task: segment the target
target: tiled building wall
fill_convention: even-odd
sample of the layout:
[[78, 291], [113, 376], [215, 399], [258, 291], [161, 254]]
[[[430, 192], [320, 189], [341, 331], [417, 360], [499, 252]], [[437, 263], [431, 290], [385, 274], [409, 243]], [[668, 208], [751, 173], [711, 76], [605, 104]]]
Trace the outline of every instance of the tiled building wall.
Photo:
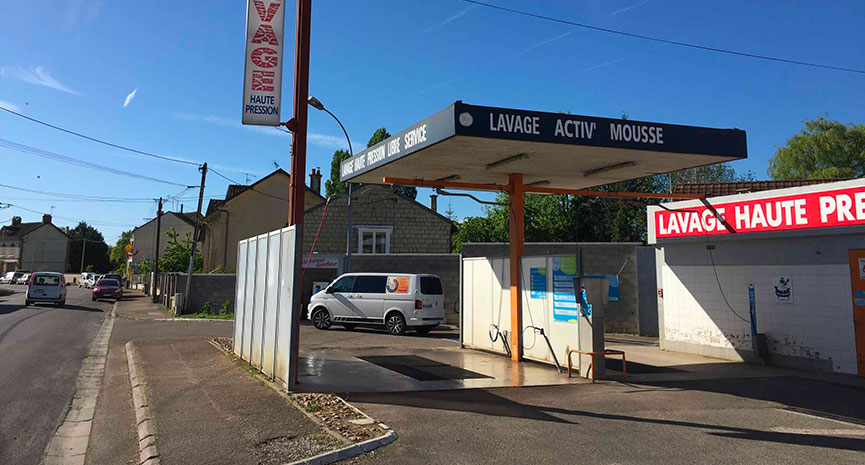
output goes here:
[[[661, 347], [729, 358], [748, 358], [753, 356], [750, 332], [748, 284], [754, 284], [758, 333], [766, 333], [771, 363], [816, 370], [855, 373], [857, 369], [851, 290], [847, 250], [860, 247], [862, 239], [840, 236], [825, 236], [821, 238], [795, 238], [764, 240], [741, 240], [718, 243], [713, 253], [717, 278], [704, 243], [664, 246], [664, 263], [660, 266], [659, 287], [663, 288], [663, 297], [659, 299], [662, 325]], [[792, 278], [793, 302], [778, 302], [774, 290], [774, 281], [779, 275]]]

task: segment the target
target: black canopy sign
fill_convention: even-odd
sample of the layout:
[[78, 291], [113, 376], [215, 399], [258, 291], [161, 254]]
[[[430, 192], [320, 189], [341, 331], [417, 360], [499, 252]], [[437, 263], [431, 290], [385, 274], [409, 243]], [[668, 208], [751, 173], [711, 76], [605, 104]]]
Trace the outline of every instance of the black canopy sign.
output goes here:
[[374, 146], [367, 149], [344, 161], [341, 167], [341, 180], [346, 181], [375, 168], [452, 137], [462, 136], [535, 142], [674, 153], [722, 156], [726, 158], [747, 158], [746, 133], [737, 129], [719, 129], [627, 120], [469, 105], [459, 101], [445, 109]]

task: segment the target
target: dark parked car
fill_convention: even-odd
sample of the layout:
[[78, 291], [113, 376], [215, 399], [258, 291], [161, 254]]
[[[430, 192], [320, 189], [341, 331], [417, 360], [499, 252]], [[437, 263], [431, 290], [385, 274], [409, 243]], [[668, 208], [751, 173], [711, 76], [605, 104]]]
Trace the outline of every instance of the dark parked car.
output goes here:
[[92, 300], [95, 301], [100, 298], [106, 297], [113, 298], [117, 301], [122, 300], [123, 290], [117, 279], [109, 279], [101, 278], [94, 286], [92, 292]]

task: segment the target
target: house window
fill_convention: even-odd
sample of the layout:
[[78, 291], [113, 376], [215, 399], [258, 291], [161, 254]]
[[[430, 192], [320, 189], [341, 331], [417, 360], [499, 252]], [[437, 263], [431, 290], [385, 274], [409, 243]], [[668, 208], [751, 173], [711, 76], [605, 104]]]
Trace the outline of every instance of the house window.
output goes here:
[[360, 226], [358, 229], [358, 254], [383, 254], [390, 253], [390, 243], [391, 227], [380, 227]]

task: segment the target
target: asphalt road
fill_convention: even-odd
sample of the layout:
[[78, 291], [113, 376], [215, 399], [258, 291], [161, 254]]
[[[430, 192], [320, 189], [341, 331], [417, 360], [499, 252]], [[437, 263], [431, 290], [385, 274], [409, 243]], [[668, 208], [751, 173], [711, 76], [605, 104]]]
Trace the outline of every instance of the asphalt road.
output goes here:
[[97, 331], [112, 305], [110, 301], [92, 302], [88, 290], [69, 287], [67, 297], [67, 305], [63, 308], [48, 304], [24, 306], [25, 286], [1, 285], [0, 290], [13, 290], [14, 294], [0, 297], [0, 464], [38, 464], [47, 444], [62, 419], [73, 395], [75, 381], [82, 362]]

